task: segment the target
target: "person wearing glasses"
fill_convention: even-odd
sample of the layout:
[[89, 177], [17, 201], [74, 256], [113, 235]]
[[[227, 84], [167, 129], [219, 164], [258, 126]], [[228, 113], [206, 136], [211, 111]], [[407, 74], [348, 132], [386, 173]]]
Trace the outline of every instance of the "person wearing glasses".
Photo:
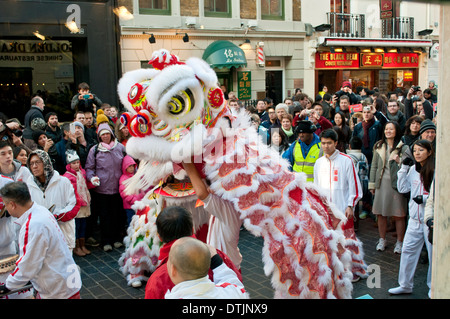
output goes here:
[[75, 218], [80, 208], [80, 200], [77, 200], [77, 195], [69, 179], [60, 175], [57, 171], [53, 169], [52, 163], [50, 157], [45, 151], [39, 150], [34, 150], [28, 158], [27, 165], [32, 174], [26, 181], [33, 201], [51, 211], [56, 219], [63, 233], [71, 253], [75, 246]]

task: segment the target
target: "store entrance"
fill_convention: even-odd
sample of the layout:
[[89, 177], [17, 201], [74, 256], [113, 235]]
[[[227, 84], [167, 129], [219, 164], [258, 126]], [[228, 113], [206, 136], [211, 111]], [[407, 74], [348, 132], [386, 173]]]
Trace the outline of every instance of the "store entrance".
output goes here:
[[29, 67], [24, 68], [6, 67], [0, 67], [0, 111], [9, 118], [17, 118], [21, 119], [29, 108], [29, 103], [32, 92], [32, 76], [33, 68]]
[[272, 99], [275, 106], [279, 103], [283, 103], [283, 98], [282, 94], [283, 90], [283, 71], [279, 70], [281, 71], [266, 71], [266, 96]]

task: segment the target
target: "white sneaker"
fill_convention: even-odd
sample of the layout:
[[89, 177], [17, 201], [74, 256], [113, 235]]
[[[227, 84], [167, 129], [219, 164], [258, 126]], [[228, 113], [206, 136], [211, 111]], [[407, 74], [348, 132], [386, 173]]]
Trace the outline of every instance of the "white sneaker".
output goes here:
[[376, 250], [380, 251], [384, 251], [386, 247], [386, 243], [385, 239], [381, 238], [380, 238], [376, 247]]
[[401, 294], [408, 294], [412, 293], [412, 289], [410, 288], [405, 288], [400, 286], [398, 287], [389, 289], [388, 291], [389, 293], [394, 295]]
[[397, 241], [394, 248], [394, 253], [399, 254], [401, 254], [402, 248], [402, 242]]
[[106, 245], [105, 246], [104, 244], [103, 249], [105, 252], [112, 251], [112, 246], [108, 244]]
[[142, 282], [140, 281], [136, 281], [132, 282], [131, 286], [135, 288], [138, 288], [142, 286]]
[[119, 248], [123, 246], [124, 245], [120, 242], [115, 242], [114, 245], [115, 248]]

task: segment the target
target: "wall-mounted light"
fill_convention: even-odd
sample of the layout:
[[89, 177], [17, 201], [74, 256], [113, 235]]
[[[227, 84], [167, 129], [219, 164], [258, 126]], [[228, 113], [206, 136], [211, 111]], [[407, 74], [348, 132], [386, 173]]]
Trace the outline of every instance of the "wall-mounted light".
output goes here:
[[125, 6], [123, 6], [113, 9], [113, 12], [122, 20], [130, 20], [134, 18], [133, 14], [130, 12], [128, 10]]
[[366, 49], [362, 49], [361, 52], [367, 53], [371, 53], [373, 51], [369, 48], [364, 48]]
[[182, 39], [184, 40], [182, 41], [186, 43], [187, 42], [189, 42], [189, 37], [187, 33], [185, 33], [185, 34]]
[[384, 49], [382, 48], [375, 48], [375, 52], [379, 53], [383, 53], [384, 51]]
[[239, 45], [241, 49], [250, 49], [251, 47], [251, 43], [249, 39], [245, 39], [245, 41], [243, 43]]
[[151, 34], [148, 40], [150, 44], [151, 43], [152, 44], [156, 42], [156, 40], [153, 34]]
[[72, 33], [79, 33], [80, 31], [80, 30], [75, 21], [73, 20], [71, 21], [66, 23], [65, 25], [71, 32]]
[[38, 38], [43, 41], [45, 41], [45, 36], [39, 33], [39, 31], [36, 31], [32, 33]]
[[433, 29], [425, 29], [418, 32], [419, 37], [420, 36], [426, 36], [431, 34], [432, 32], [433, 34]]
[[331, 24], [323, 24], [319, 25], [315, 27], [314, 26], [314, 31], [318, 32], [322, 32], [327, 31], [331, 29]]

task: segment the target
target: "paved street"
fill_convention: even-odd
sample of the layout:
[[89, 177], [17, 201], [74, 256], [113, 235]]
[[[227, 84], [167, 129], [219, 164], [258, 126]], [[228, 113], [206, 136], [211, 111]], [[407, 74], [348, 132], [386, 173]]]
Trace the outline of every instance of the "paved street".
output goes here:
[[[375, 248], [378, 238], [378, 231], [371, 219], [361, 220], [357, 235], [364, 244], [365, 258], [367, 265], [378, 265], [380, 270], [380, 287], [369, 288], [365, 279], [354, 284], [353, 298], [357, 298], [366, 295], [376, 299], [428, 299], [428, 290], [426, 279], [428, 264], [418, 263], [415, 278], [415, 286], [414, 291], [411, 295], [390, 296], [387, 290], [398, 285], [397, 281], [400, 256], [393, 253], [394, 244], [396, 240], [392, 232], [387, 235], [388, 246], [384, 252], [377, 252]], [[121, 273], [117, 262], [123, 251], [123, 247], [106, 253], [98, 247], [92, 249], [92, 254], [85, 257], [74, 257], [81, 270], [83, 286], [81, 293], [82, 299], [144, 299], [144, 287], [136, 289], [128, 286], [124, 277]], [[263, 239], [255, 237], [244, 229], [241, 233], [239, 247], [243, 256], [242, 273], [245, 286], [252, 299], [273, 299], [273, 291], [269, 278], [264, 275], [263, 266], [261, 255]], [[368, 284], [377, 282], [372, 280]]]

